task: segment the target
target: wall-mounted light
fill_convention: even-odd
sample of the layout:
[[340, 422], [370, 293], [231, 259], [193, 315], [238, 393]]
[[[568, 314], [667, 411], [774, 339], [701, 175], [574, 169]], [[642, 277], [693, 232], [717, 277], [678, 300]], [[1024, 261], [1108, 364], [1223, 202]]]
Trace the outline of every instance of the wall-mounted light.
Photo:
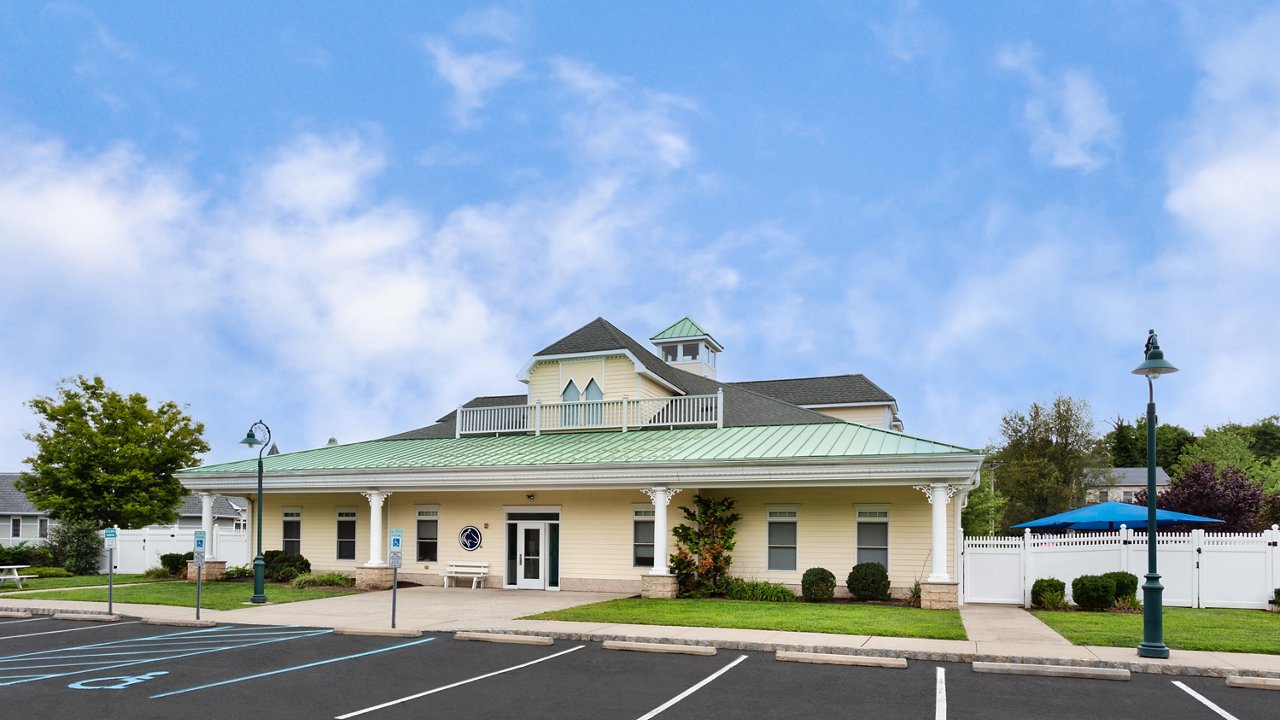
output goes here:
[[527, 493], [529, 494], [526, 494], [526, 499], [531, 501], [535, 499], [535, 494], [531, 493]]

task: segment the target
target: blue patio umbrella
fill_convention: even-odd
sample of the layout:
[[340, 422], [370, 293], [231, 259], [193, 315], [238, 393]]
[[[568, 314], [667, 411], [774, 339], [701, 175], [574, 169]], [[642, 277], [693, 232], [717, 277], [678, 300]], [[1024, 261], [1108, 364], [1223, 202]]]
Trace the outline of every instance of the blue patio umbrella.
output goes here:
[[[1121, 524], [1133, 529], [1147, 529], [1148, 509], [1144, 506], [1118, 502], [1103, 502], [1011, 526], [1015, 529], [1027, 528], [1048, 530], [1111, 531], [1118, 530]], [[1156, 509], [1157, 527], [1185, 524], [1222, 523], [1222, 520], [1165, 510]]]

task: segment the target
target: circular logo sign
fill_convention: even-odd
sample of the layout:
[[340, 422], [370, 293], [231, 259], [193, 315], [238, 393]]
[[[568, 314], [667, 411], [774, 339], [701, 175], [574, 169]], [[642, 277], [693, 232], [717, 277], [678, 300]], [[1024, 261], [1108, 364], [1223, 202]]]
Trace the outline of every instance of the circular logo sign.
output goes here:
[[476, 526], [468, 525], [461, 529], [459, 533], [458, 540], [460, 545], [464, 550], [473, 551], [479, 548], [482, 542], [482, 535], [480, 530]]

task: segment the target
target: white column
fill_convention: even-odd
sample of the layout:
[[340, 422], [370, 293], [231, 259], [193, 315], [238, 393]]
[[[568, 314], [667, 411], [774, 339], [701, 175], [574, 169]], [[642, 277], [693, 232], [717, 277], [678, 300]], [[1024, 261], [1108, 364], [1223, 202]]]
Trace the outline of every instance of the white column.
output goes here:
[[943, 483], [934, 483], [928, 486], [915, 486], [917, 490], [923, 492], [931, 505], [931, 547], [932, 571], [927, 578], [927, 582], [950, 582], [951, 578], [947, 572], [947, 535], [946, 531], [947, 523], [946, 505], [956, 491], [956, 487]]
[[206, 542], [206, 546], [209, 551], [206, 555], [206, 559], [214, 559], [213, 534], [213, 504], [216, 496], [212, 493], [208, 492], [202, 492], [199, 494], [201, 502], [201, 527], [205, 534]]
[[672, 496], [678, 493], [680, 489], [671, 489], [663, 487], [655, 487], [642, 491], [650, 498], [655, 510], [654, 547], [654, 565], [649, 574], [654, 575], [669, 575], [667, 568], [667, 540], [670, 533], [667, 517], [667, 508]]
[[391, 493], [379, 491], [367, 491], [362, 493], [368, 500], [370, 505], [370, 532], [369, 541], [370, 555], [365, 567], [382, 567], [386, 565], [383, 555], [382, 547], [383, 525], [383, 518], [382, 511], [384, 502]]

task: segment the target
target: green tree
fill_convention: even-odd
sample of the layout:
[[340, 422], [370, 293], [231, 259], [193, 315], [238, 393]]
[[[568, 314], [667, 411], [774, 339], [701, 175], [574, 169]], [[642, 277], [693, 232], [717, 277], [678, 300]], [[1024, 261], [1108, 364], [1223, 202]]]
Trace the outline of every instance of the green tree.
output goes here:
[[1083, 504], [1088, 490], [1099, 484], [1108, 466], [1106, 452], [1095, 432], [1087, 402], [1059, 395], [1049, 407], [1033, 402], [1026, 414], [1011, 410], [1000, 423], [1003, 443], [990, 458], [997, 463], [994, 471], [999, 491], [1006, 497], [1003, 531], [1013, 524], [1064, 511]]
[[968, 494], [967, 503], [962, 510], [962, 526], [965, 535], [978, 536], [993, 534], [1003, 527], [1003, 516], [1006, 499], [998, 490], [993, 469], [985, 466], [980, 473], [980, 485]]
[[[1111, 457], [1111, 466], [1117, 468], [1145, 467], [1147, 463], [1146, 452], [1146, 416], [1138, 418], [1132, 425], [1118, 416], [1112, 423], [1112, 430], [1104, 437], [1103, 442]], [[1196, 440], [1196, 436], [1181, 426], [1161, 423], [1157, 425], [1157, 465], [1169, 471], [1186, 448]]]
[[34, 455], [25, 459], [31, 470], [20, 475], [17, 484], [35, 506], [64, 522], [130, 528], [173, 521], [185, 492], [174, 472], [199, 463], [198, 455], [210, 449], [203, 437], [204, 425], [193, 421], [173, 401], [151, 408], [146, 397], [138, 393], [126, 396], [107, 388], [101, 377], [80, 376], [62, 381], [54, 397], [38, 397], [26, 403], [40, 418], [38, 432], [24, 435], [37, 446]]
[[723, 595], [727, 589], [730, 578], [728, 574], [732, 559], [730, 554], [736, 543], [734, 525], [742, 516], [732, 511], [737, 501], [729, 497], [718, 499], [695, 494], [693, 509], [683, 506], [679, 508], [690, 525], [678, 525], [672, 529], [678, 543], [677, 551], [669, 557], [669, 570], [676, 576], [681, 596], [699, 597]]

